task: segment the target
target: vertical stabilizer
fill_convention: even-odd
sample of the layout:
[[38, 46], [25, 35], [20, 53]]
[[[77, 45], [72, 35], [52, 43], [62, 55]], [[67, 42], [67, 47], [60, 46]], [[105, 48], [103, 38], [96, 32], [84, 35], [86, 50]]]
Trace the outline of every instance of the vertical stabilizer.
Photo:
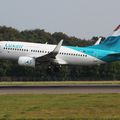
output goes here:
[[120, 36], [120, 25], [118, 25], [114, 30], [112, 37], [113, 36]]
[[92, 46], [92, 48], [99, 49], [108, 50], [120, 52], [120, 25], [118, 25], [115, 29], [112, 35], [106, 38], [102, 43], [98, 45]]

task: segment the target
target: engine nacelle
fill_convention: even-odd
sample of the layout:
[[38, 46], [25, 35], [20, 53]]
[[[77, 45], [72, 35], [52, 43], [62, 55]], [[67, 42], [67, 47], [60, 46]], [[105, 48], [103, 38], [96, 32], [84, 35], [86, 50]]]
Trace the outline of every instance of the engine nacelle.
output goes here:
[[19, 57], [18, 62], [18, 64], [22, 66], [35, 67], [35, 59], [30, 57], [28, 57], [22, 56], [24, 57]]

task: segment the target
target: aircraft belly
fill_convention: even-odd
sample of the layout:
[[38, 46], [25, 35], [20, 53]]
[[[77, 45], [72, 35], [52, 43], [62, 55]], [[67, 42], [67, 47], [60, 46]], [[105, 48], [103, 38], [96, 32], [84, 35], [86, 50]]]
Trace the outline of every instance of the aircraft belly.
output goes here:
[[78, 56], [74, 56], [76, 57], [67, 57], [61, 58], [65, 61], [66, 61], [67, 64], [78, 65], [93, 65], [104, 64], [105, 62], [96, 58], [91, 56], [84, 57]]
[[72, 55], [64, 55], [59, 57], [63, 60], [66, 61], [67, 64], [78, 65], [91, 65], [104, 64], [105, 62], [93, 56], [87, 54], [83, 52], [79, 51], [64, 47], [62, 47], [61, 51], [66, 51], [66, 53], [72, 53]]

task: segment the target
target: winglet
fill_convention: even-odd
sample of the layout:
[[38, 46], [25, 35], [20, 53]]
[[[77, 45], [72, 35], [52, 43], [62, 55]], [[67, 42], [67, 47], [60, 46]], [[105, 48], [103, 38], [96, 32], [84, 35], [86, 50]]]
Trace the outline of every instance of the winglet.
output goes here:
[[59, 52], [61, 45], [62, 47], [63, 40], [61, 40], [52, 52], [53, 53], [59, 54], [57, 53]]
[[94, 45], [99, 45], [102, 39], [101, 36], [96, 42]]
[[43, 61], [51, 61], [51, 59], [53, 63], [53, 59], [56, 59], [56, 55], [59, 53], [60, 49], [61, 45], [62, 47], [63, 40], [61, 40], [58, 44], [53, 51], [48, 54], [38, 57], [37, 56], [37, 60], [38, 62]]

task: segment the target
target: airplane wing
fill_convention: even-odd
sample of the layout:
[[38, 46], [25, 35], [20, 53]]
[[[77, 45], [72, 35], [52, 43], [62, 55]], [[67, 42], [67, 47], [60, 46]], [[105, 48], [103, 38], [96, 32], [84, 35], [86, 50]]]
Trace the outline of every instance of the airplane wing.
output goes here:
[[58, 44], [53, 51], [43, 56], [38, 57], [34, 58], [36, 59], [36, 62], [49, 62], [50, 61], [51, 62], [56, 59], [56, 55], [59, 53], [60, 49], [61, 45], [62, 47], [63, 40], [61, 40]]

